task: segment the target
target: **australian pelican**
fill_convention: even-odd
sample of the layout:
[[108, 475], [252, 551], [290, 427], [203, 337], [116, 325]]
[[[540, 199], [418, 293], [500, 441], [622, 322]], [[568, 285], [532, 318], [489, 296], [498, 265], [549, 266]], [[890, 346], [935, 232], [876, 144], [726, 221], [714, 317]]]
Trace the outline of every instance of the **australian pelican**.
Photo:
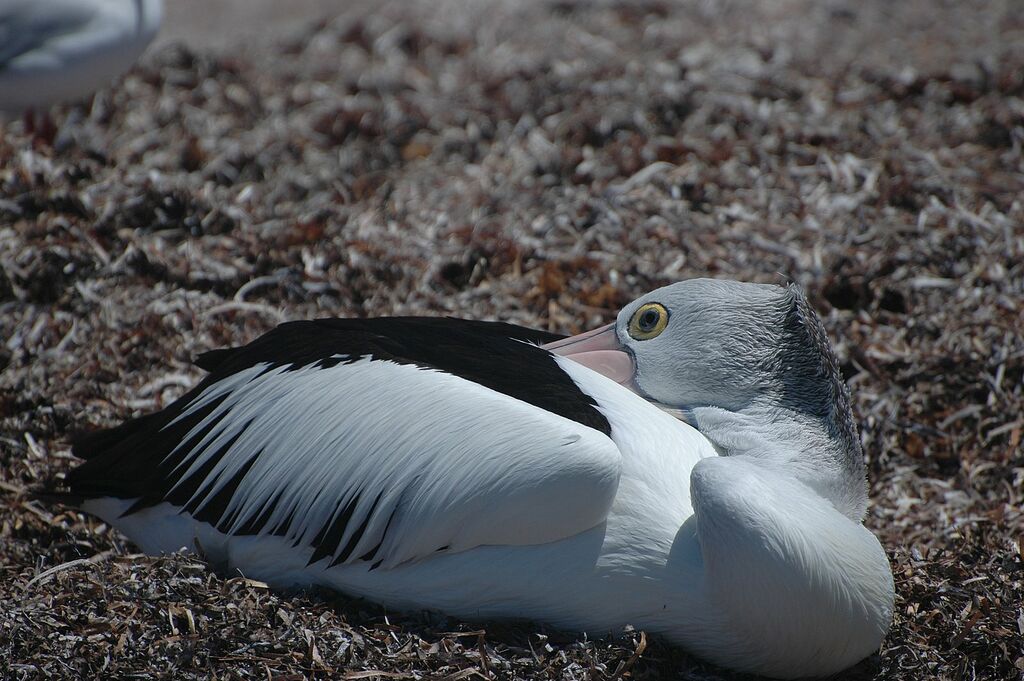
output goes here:
[[196, 362], [209, 373], [195, 388], [163, 410], [87, 436], [73, 450], [86, 461], [67, 476], [67, 487], [83, 508], [121, 530], [148, 553], [200, 550], [210, 561], [281, 587], [323, 585], [402, 609], [435, 609], [469, 618], [522, 617], [599, 635], [633, 624], [729, 668], [784, 678], [832, 675], [877, 650], [890, 624], [895, 596], [889, 562], [879, 542], [861, 523], [867, 501], [864, 463], [849, 401], [822, 326], [798, 288], [706, 280], [689, 280], [656, 290], [625, 306], [613, 324], [572, 339], [502, 323], [430, 318], [326, 319], [286, 323], [245, 346], [204, 353]]

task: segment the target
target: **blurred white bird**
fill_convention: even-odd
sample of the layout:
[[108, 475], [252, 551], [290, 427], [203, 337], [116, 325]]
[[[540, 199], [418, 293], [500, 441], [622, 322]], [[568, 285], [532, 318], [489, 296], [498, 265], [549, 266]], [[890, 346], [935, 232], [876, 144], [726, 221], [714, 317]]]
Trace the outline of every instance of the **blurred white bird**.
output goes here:
[[0, 0], [0, 111], [17, 114], [25, 113], [27, 127], [33, 128], [32, 110], [44, 110], [54, 104], [80, 99], [105, 86], [113, 79], [127, 71], [156, 35], [162, 16], [162, 0]]

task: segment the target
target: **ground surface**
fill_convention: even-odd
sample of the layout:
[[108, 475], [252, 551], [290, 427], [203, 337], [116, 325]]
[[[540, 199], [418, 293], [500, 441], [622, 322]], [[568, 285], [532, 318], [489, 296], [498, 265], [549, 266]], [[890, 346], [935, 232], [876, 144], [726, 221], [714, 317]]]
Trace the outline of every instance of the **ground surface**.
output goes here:
[[465, 624], [433, 616], [396, 614], [328, 594], [287, 597], [240, 578], [224, 579], [191, 558], [145, 558], [97, 521], [25, 493], [69, 467], [71, 435], [165, 405], [201, 375], [189, 362], [200, 351], [250, 340], [282, 320], [326, 315], [445, 314], [501, 319], [571, 332], [609, 320], [624, 301], [673, 279], [708, 276], [803, 284], [834, 339], [853, 393], [869, 465], [872, 505], [866, 522], [890, 552], [898, 589], [896, 620], [880, 654], [843, 676], [849, 679], [1012, 679], [1024, 675], [1024, 519], [1022, 514], [1024, 403], [1024, 5], [1013, 2], [889, 2], [491, 3], [422, 2], [379, 9], [352, 2], [338, 19], [267, 41], [251, 40], [226, 51], [158, 46], [118, 87], [99, 94], [90, 110], [65, 109], [56, 145], [33, 147], [15, 122], [0, 137], [0, 677], [5, 678], [551, 678], [733, 678], [631, 630], [597, 642], [528, 625]]

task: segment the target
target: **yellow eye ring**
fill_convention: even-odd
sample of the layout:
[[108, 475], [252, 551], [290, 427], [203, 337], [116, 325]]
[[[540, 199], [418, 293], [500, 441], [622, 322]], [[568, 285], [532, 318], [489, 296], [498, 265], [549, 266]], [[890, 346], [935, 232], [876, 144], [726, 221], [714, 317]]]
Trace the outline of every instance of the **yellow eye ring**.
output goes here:
[[668, 311], [664, 306], [658, 303], [647, 303], [638, 308], [631, 318], [628, 327], [628, 332], [631, 337], [637, 340], [650, 340], [661, 334], [667, 326], [669, 316]]

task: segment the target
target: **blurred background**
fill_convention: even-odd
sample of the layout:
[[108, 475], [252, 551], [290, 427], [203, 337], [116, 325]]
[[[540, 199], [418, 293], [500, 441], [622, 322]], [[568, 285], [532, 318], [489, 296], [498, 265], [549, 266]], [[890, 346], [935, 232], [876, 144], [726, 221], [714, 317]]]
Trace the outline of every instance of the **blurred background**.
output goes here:
[[[353, 8], [353, 4], [336, 0], [295, 0], [285, 3], [262, 0], [172, 0], [166, 4], [163, 26], [156, 42], [157, 47], [168, 44], [183, 43], [194, 49], [229, 48], [243, 43], [248, 39], [271, 41], [277, 40], [312, 23], [335, 16], [340, 12]], [[369, 8], [368, 3], [363, 11]]]
[[[283, 320], [323, 316], [419, 314], [498, 319], [569, 333], [610, 321], [621, 304], [659, 285], [695, 276], [802, 284], [833, 339], [852, 392], [868, 463], [872, 505], [865, 521], [889, 551], [898, 585], [896, 622], [881, 654], [843, 677], [851, 679], [1019, 679], [1024, 671], [1024, 588], [1022, 584], [1024, 457], [1024, 4], [1015, 0], [586, 2], [381, 2], [170, 0], [160, 34], [132, 71], [85, 102], [56, 107], [53, 144], [33, 138], [17, 118], [0, 127], [0, 565], [0, 660], [20, 660], [15, 679], [151, 674], [155, 662], [182, 678], [227, 670], [241, 678], [301, 678], [361, 669], [442, 677], [480, 668], [481, 647], [500, 677], [573, 678], [733, 678], [654, 642], [641, 659], [637, 631], [597, 643], [532, 627], [493, 628], [480, 643], [450, 633], [475, 629], [462, 623], [384, 614], [343, 599], [283, 598], [249, 583], [211, 577], [184, 558], [146, 559], [95, 519], [34, 502], [25, 490], [68, 467], [70, 434], [161, 407], [200, 379], [190, 359], [204, 350], [247, 342]], [[28, 584], [44, 569], [83, 559], [44, 583]]]

